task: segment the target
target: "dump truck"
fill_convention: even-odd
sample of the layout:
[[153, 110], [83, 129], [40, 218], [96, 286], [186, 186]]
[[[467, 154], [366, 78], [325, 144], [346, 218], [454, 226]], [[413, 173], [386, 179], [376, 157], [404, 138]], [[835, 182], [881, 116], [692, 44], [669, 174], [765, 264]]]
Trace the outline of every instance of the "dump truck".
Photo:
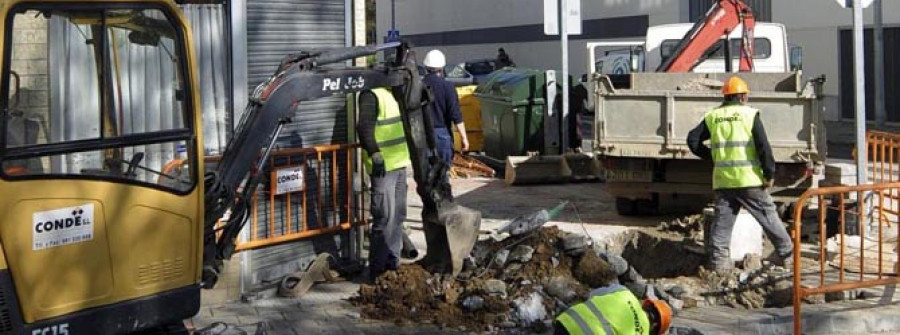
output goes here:
[[[623, 215], [639, 214], [644, 210], [655, 213], [673, 208], [690, 209], [693, 205], [704, 206], [712, 195], [712, 163], [700, 160], [689, 151], [686, 142], [687, 133], [703, 119], [705, 112], [721, 103], [720, 83], [732, 75], [725, 73], [631, 73], [617, 80], [605, 75], [595, 77], [596, 89], [594, 151], [599, 157], [609, 192], [616, 197], [616, 210]], [[759, 110], [777, 164], [773, 196], [777, 203], [788, 205], [808, 188], [816, 186], [813, 176], [821, 167], [825, 156], [825, 129], [822, 118], [821, 80], [804, 80], [799, 72], [786, 73], [743, 73], [739, 75], [750, 85], [750, 104]]]
[[[705, 113], [722, 103], [721, 87], [726, 79], [736, 74], [750, 84], [749, 104], [759, 110], [777, 164], [773, 197], [781, 210], [788, 210], [796, 197], [817, 184], [814, 176], [821, 167], [826, 154], [823, 116], [824, 106], [820, 100], [824, 77], [805, 78], [800, 69], [801, 51], [788, 45], [784, 26], [776, 23], [756, 23], [749, 7], [737, 0], [720, 0], [696, 23], [649, 27], [645, 41], [598, 43], [589, 43], [589, 68], [596, 70], [599, 61], [605, 69], [611, 54], [629, 68], [616, 74], [594, 72], [589, 80], [593, 90], [594, 120], [593, 151], [600, 160], [609, 192], [615, 197], [617, 213], [624, 215], [668, 213], [676, 209], [695, 212], [712, 200], [712, 163], [700, 160], [689, 151], [686, 142], [687, 135], [703, 118]], [[597, 57], [597, 53], [604, 47], [627, 48], [628, 53], [606, 53], [605, 57]], [[640, 72], [653, 68], [657, 72]]]

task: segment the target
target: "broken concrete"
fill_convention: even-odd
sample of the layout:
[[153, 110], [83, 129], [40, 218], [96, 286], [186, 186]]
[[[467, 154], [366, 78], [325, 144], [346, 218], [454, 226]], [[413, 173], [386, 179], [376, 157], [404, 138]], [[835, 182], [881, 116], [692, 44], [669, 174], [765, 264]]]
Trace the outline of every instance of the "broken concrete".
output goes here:
[[526, 263], [530, 261], [535, 250], [531, 247], [526, 245], [518, 245], [513, 251], [509, 253], [509, 258], [507, 260], [522, 263]]
[[[417, 265], [404, 265], [397, 271], [390, 271], [377, 279], [375, 285], [362, 285], [358, 294], [351, 302], [361, 307], [363, 317], [402, 322], [426, 322], [457, 329], [464, 327], [469, 330], [487, 331], [499, 325], [531, 332], [547, 330], [553, 318], [570, 303], [584, 300], [591, 288], [607, 285], [615, 280], [616, 276], [605, 261], [593, 252], [586, 252], [580, 257], [569, 257], [564, 250], [563, 235], [556, 227], [543, 227], [523, 239], [509, 239], [498, 242], [490, 240], [478, 242], [472, 258], [473, 267], [462, 273], [460, 278], [452, 280], [428, 273]], [[505, 262], [496, 262], [497, 256], [505, 250], [511, 250]]]

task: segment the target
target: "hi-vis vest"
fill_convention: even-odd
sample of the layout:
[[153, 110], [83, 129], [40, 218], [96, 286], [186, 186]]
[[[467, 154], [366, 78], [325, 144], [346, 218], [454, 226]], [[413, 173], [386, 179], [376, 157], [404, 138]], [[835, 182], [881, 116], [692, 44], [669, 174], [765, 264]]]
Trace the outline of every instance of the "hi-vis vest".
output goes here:
[[753, 122], [759, 110], [741, 105], [723, 105], [708, 112], [705, 117], [705, 122], [710, 134], [710, 148], [714, 162], [713, 189], [724, 189], [762, 186], [764, 182], [762, 170], [752, 135]]
[[[384, 160], [386, 171], [391, 171], [409, 166], [411, 163], [403, 126], [400, 114], [400, 109], [398, 104], [391, 93], [387, 89], [381, 88], [377, 88], [370, 91], [376, 96], [378, 103], [378, 112], [377, 121], [375, 129], [375, 139]], [[372, 160], [364, 151], [365, 157], [365, 164], [368, 171], [372, 170]]]
[[620, 285], [598, 288], [591, 292], [588, 300], [570, 308], [555, 319], [572, 335], [649, 335], [651, 330], [649, 320], [642, 308], [641, 302], [626, 288]]

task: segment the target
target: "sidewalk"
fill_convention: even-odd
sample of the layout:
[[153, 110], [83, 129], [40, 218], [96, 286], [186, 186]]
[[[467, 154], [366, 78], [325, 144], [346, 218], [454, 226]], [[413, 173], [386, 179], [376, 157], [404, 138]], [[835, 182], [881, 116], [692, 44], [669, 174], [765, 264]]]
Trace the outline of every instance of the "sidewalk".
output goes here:
[[[400, 325], [389, 322], [364, 319], [347, 300], [358, 292], [358, 285], [350, 281], [327, 284], [317, 284], [301, 299], [270, 298], [247, 303], [222, 300], [222, 294], [204, 291], [202, 311], [192, 320], [198, 329], [218, 321], [247, 326], [242, 329], [253, 335], [256, 322], [265, 322], [269, 327], [268, 334], [438, 334], [471, 333], [471, 330], [441, 329], [431, 324], [412, 324]], [[625, 218], [615, 214], [613, 199], [603, 191], [603, 184], [548, 185], [537, 187], [507, 187], [497, 180], [471, 179], [467, 180], [454, 180], [454, 191], [460, 204], [483, 211], [484, 215], [482, 229], [491, 229], [516, 216], [539, 209], [552, 207], [562, 200], [570, 201], [557, 220], [547, 224], [557, 226], [563, 230], [590, 235], [594, 239], [601, 240], [631, 229], [656, 226], [663, 218]], [[803, 306], [805, 334], [853, 334], [900, 333], [900, 306], [895, 293], [889, 287], [882, 298]], [[704, 334], [791, 334], [793, 320], [791, 308], [774, 308], [750, 310], [716, 306], [683, 310], [675, 318], [675, 325], [692, 327]], [[408, 223], [413, 227], [420, 226], [420, 201], [411, 187], [409, 199], [410, 210]], [[411, 229], [411, 238], [421, 251], [425, 249], [424, 237], [420, 229]], [[227, 289], [236, 289], [226, 284]]]

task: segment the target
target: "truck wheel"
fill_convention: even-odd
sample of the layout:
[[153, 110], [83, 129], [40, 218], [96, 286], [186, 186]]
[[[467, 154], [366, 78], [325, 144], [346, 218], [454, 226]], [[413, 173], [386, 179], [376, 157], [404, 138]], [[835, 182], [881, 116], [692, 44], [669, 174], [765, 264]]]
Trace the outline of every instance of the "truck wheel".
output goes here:
[[627, 216], [631, 216], [636, 215], [637, 210], [636, 201], [628, 198], [620, 197], [616, 197], [616, 210], [619, 215]]

